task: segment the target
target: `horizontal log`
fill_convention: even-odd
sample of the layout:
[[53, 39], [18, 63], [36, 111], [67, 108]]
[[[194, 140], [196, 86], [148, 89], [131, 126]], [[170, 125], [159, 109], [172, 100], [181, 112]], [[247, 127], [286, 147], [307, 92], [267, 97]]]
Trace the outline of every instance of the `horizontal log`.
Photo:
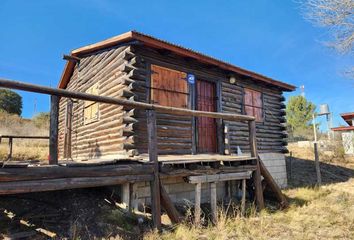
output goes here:
[[119, 176], [149, 174], [153, 172], [153, 170], [151, 166], [147, 164], [132, 164], [128, 165], [120, 165], [94, 166], [71, 167], [57, 166], [43, 166], [39, 167], [17, 168], [0, 168], [0, 182], [14, 181], [35, 180], [62, 178], [87, 177]]
[[224, 113], [216, 112], [209, 112], [192, 110], [158, 105], [132, 101], [102, 96], [98, 96], [85, 93], [60, 89], [20, 82], [0, 79], [0, 87], [27, 91], [47, 94], [77, 99], [120, 105], [126, 106], [134, 108], [150, 110], [154, 110], [158, 112], [184, 116], [186, 115], [198, 117], [223, 118], [221, 119], [236, 121], [253, 121], [255, 118], [251, 116], [235, 114]]
[[16, 135], [0, 135], [0, 138], [11, 138], [16, 139], [14, 138], [18, 139], [16, 138], [23, 139], [49, 139], [49, 136], [32, 136]]
[[51, 191], [68, 189], [96, 187], [116, 185], [125, 183], [150, 181], [154, 178], [152, 174], [148, 175], [135, 175], [121, 176], [99, 177], [91, 177], [69, 178], [52, 179], [38, 180], [20, 181], [12, 182], [0, 182], [0, 195], [26, 193], [34, 192]]

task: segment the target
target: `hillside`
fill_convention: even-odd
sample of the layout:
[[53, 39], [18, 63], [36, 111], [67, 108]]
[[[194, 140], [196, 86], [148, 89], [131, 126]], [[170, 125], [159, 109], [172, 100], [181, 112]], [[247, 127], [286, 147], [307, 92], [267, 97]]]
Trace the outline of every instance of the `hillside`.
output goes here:
[[[32, 119], [24, 119], [17, 115], [12, 114], [8, 114], [4, 112], [0, 112], [0, 135], [8, 135], [39, 136], [48, 136], [49, 130], [49, 120], [45, 114], [39, 114]], [[13, 156], [12, 160], [48, 160], [48, 140], [42, 140], [14, 139], [13, 142]], [[0, 161], [6, 160], [9, 150], [8, 143], [8, 139], [2, 139], [0, 146]]]

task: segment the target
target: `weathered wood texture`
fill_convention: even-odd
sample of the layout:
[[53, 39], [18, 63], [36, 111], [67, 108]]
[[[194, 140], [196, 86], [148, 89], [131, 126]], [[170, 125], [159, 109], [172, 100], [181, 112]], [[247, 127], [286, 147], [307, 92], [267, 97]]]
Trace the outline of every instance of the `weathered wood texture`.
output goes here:
[[[254, 89], [261, 92], [263, 95], [263, 110], [264, 118], [263, 122], [257, 122], [256, 124], [257, 140], [258, 152], [287, 152], [286, 146], [285, 148], [287, 135], [284, 125], [285, 120], [283, 111], [285, 106], [282, 101], [283, 101], [282, 91], [274, 89], [269, 87], [256, 84], [251, 81], [244, 81], [240, 78], [236, 84], [231, 84], [225, 79], [222, 84], [222, 108], [224, 112], [244, 114], [243, 97], [244, 92], [243, 87]], [[238, 145], [243, 151], [249, 151], [248, 130], [247, 123], [226, 121], [229, 125], [229, 131], [231, 152], [235, 153]]]
[[[99, 103], [99, 115], [98, 120], [87, 124], [84, 123], [84, 109], [85, 101], [81, 100], [77, 100], [73, 101], [71, 121], [73, 123], [70, 130], [66, 124], [66, 112], [67, 102], [71, 100], [66, 98], [61, 98], [60, 102], [59, 125], [59, 157], [63, 158], [65, 143], [65, 131], [70, 131], [71, 135], [71, 157], [75, 160], [99, 158], [113, 158], [123, 156], [128, 156], [132, 154], [132, 149], [125, 149], [124, 143], [128, 144], [132, 142], [132, 138], [130, 134], [126, 134], [125, 130], [129, 127], [129, 123], [125, 123], [125, 117], [129, 117], [129, 111], [127, 114], [123, 109], [123, 107], [104, 103]], [[125, 99], [124, 95], [125, 91], [129, 91], [131, 87], [125, 80], [127, 75], [126, 70], [130, 64], [132, 57], [131, 49], [127, 46], [123, 46], [102, 51], [86, 56], [82, 56], [80, 63], [76, 65], [75, 69], [70, 81], [67, 86], [67, 90], [84, 92], [94, 84], [98, 83], [98, 95], [103, 96]], [[68, 152], [68, 148], [64, 151]]]

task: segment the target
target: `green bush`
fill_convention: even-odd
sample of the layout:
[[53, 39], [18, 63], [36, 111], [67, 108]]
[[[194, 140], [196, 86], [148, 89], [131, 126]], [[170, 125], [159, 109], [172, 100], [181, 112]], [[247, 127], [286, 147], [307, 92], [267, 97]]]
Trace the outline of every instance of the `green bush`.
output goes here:
[[13, 91], [6, 89], [0, 89], [0, 109], [10, 114], [14, 114], [21, 115], [22, 113], [22, 98], [20, 95]]

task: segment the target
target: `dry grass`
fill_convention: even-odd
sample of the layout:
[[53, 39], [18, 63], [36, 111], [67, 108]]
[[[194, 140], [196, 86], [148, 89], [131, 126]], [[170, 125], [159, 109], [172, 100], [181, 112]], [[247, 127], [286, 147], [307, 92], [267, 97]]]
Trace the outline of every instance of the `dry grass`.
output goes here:
[[261, 239], [353, 239], [354, 235], [354, 179], [344, 183], [333, 184], [319, 188], [299, 188], [285, 191], [285, 193], [291, 200], [290, 208], [284, 211], [271, 212], [266, 210], [258, 214], [255, 213], [251, 216], [247, 218], [235, 217], [237, 218], [226, 218], [223, 214], [219, 218], [219, 223], [215, 226], [211, 226], [204, 228], [190, 227], [190, 225], [184, 224], [177, 226], [175, 231], [159, 235], [156, 233], [149, 233], [144, 236], [145, 240], [162, 239], [170, 240], [177, 239]]
[[293, 179], [289, 184], [296, 187], [284, 191], [290, 202], [290, 207], [284, 211], [274, 210], [272, 206], [268, 205], [266, 210], [258, 213], [249, 208], [250, 216], [243, 218], [238, 216], [227, 218], [223, 213], [219, 214], [219, 221], [217, 225], [205, 227], [196, 227], [186, 223], [176, 226], [174, 231], [161, 234], [153, 232], [144, 235], [144, 239], [148, 240], [161, 239], [169, 240], [180, 239], [184, 240], [197, 239], [314, 239], [354, 239], [354, 161], [350, 159], [332, 158], [330, 163], [323, 163], [321, 166], [323, 171], [322, 176], [323, 181], [326, 185], [319, 188], [305, 186], [313, 186], [316, 180], [313, 161], [313, 150], [310, 148], [299, 148], [294, 145], [289, 147], [293, 154]]
[[[44, 161], [48, 160], [49, 150], [48, 140], [28, 140], [14, 139], [13, 142], [13, 151], [12, 160], [20, 161], [25, 160], [37, 160]], [[9, 149], [8, 145], [8, 141], [7, 139], [2, 141], [0, 145], [0, 161], [6, 160], [8, 155]]]
[[[29, 119], [24, 119], [16, 115], [10, 115], [0, 111], [0, 135], [10, 135], [41, 136], [48, 136], [48, 124], [43, 123], [42, 126], [33, 120]], [[48, 159], [49, 150], [48, 145], [48, 140], [24, 139], [13, 139], [13, 156], [12, 160], [41, 160], [43, 161]], [[0, 146], [0, 161], [6, 160], [9, 152], [8, 139], [2, 139]]]

